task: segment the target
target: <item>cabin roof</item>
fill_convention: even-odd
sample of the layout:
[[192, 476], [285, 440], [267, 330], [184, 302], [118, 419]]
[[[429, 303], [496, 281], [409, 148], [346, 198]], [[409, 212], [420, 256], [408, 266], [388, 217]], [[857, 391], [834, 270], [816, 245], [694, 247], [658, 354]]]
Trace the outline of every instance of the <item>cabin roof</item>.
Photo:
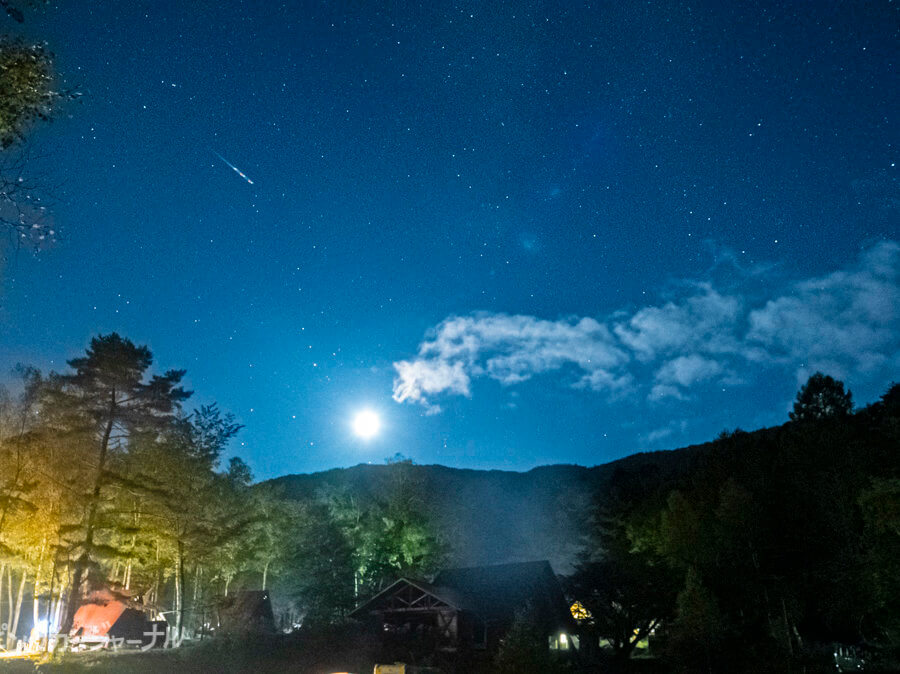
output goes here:
[[[541, 623], [551, 628], [569, 627], [571, 619], [562, 591], [549, 563], [545, 561], [531, 562], [461, 568], [441, 570], [431, 583], [409, 578], [401, 578], [355, 609], [350, 615], [359, 617], [378, 611], [403, 611], [420, 610], [427, 605], [434, 607], [434, 601], [424, 601], [407, 593], [411, 587], [452, 609], [473, 613], [486, 622], [509, 623], [518, 611], [530, 607], [536, 614]], [[408, 605], [394, 601], [402, 594]]]
[[[457, 611], [464, 610], [463, 598], [451, 588], [441, 587], [416, 579], [400, 578], [356, 608], [350, 615], [362, 616], [367, 613], [377, 611], [381, 608], [387, 608], [390, 603], [391, 598], [396, 597], [409, 587], [424, 595], [431, 597], [433, 601], [426, 603], [432, 609], [435, 601]], [[417, 606], [422, 609], [426, 606], [425, 602], [417, 601], [411, 597], [412, 601], [404, 610], [417, 610]]]
[[439, 572], [434, 579], [435, 586], [448, 586], [463, 595], [465, 607], [488, 621], [506, 622], [512, 619], [516, 612], [529, 607], [534, 611], [541, 622], [561, 627], [568, 624], [570, 617], [562, 590], [549, 562], [543, 560], [529, 562], [448, 569]]

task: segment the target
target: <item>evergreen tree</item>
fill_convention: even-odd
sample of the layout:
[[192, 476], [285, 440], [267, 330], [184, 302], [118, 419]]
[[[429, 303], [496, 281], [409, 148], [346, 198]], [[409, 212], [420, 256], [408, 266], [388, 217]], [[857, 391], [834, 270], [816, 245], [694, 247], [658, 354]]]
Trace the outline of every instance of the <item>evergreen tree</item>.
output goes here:
[[98, 520], [104, 489], [120, 477], [110, 468], [116, 455], [127, 452], [128, 440], [139, 434], [160, 433], [170, 426], [182, 402], [191, 394], [179, 386], [185, 371], [174, 370], [146, 378], [153, 359], [150, 350], [112, 333], [93, 338], [85, 356], [68, 361], [73, 373], [53, 376], [45, 393], [42, 408], [51, 428], [59, 435], [71, 439], [84, 453], [71, 457], [73, 463], [82, 463], [89, 488], [83, 502], [84, 516], [74, 533], [72, 552], [75, 558], [62, 630], [70, 629], [89, 566], [93, 561]]

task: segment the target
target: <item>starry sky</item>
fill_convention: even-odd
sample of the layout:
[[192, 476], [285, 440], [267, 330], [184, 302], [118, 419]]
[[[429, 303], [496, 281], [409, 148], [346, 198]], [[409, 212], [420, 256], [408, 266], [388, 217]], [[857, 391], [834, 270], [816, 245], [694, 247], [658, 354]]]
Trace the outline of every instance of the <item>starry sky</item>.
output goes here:
[[[544, 463], [599, 464], [640, 450], [669, 448], [710, 439], [722, 430], [782, 424], [800, 383], [818, 368], [842, 378], [862, 405], [877, 398], [900, 371], [900, 192], [897, 187], [898, 11], [897, 2], [421, 2], [59, 2], [2, 29], [49, 43], [64, 85], [83, 94], [30, 136], [37, 151], [27, 167], [45, 189], [60, 241], [36, 255], [6, 249], [0, 294], [0, 369], [6, 373], [19, 361], [58, 371], [98, 333], [116, 331], [153, 348], [157, 368], [186, 368], [196, 402], [217, 402], [246, 425], [232, 451], [247, 459], [258, 478], [373, 462], [399, 452], [421, 463], [522, 470]], [[350, 433], [350, 417], [362, 407], [378, 411], [385, 426], [377, 438], [364, 442]]]

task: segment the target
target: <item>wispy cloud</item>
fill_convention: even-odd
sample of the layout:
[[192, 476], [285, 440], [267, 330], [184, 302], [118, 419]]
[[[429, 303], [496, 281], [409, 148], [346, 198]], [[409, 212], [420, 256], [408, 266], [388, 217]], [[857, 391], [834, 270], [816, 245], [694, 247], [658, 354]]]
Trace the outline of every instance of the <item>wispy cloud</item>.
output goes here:
[[643, 443], [649, 445], [657, 444], [668, 439], [677, 434], [683, 434], [687, 429], [688, 423], [685, 419], [678, 421], [673, 421], [662, 427], [651, 431], [647, 433], [640, 438]]
[[616, 313], [605, 318], [575, 317], [547, 320], [531, 316], [488, 313], [449, 317], [432, 329], [420, 345], [416, 357], [395, 363], [394, 400], [423, 404], [431, 411], [439, 410], [432, 400], [440, 394], [471, 395], [471, 380], [484, 376], [506, 385], [519, 384], [536, 375], [555, 371], [564, 372], [568, 385], [621, 396], [626, 392], [656, 400], [687, 398], [692, 387], [711, 382], [739, 383], [761, 366], [778, 366], [793, 369], [799, 376], [814, 369], [825, 369], [841, 376], [864, 376], [891, 368], [900, 370], [900, 243], [883, 242], [865, 251], [853, 265], [830, 274], [788, 284], [769, 296], [721, 290], [707, 280], [686, 286], [678, 297], [664, 303]]
[[741, 299], [719, 293], [708, 284], [698, 284], [696, 293], [677, 302], [669, 302], [662, 306], [652, 306], [640, 309], [626, 320], [616, 322], [613, 330], [624, 345], [630, 348], [639, 360], [650, 361], [663, 355], [683, 352], [688, 349], [705, 351], [711, 353], [732, 353], [739, 349], [735, 331], [742, 309]]
[[716, 377], [724, 371], [723, 365], [716, 360], [696, 354], [681, 356], [665, 362], [656, 372], [655, 378], [656, 383], [651, 390], [650, 397], [656, 399], [670, 397], [681, 399], [685, 397], [682, 391], [696, 384]]
[[453, 393], [470, 396], [470, 382], [473, 377], [486, 376], [508, 385], [522, 382], [538, 374], [561, 369], [567, 365], [574, 366], [580, 373], [573, 385], [597, 389], [622, 387], [628, 384], [627, 374], [620, 371], [628, 359], [628, 354], [619, 346], [608, 328], [591, 318], [578, 318], [549, 321], [529, 316], [481, 313], [470, 316], [448, 318], [431, 331], [428, 339], [420, 345], [417, 359], [394, 363], [396, 376], [393, 397], [398, 402], [407, 401], [430, 405], [429, 397], [438, 393]]
[[796, 283], [789, 294], [770, 300], [749, 315], [748, 342], [760, 345], [771, 359], [787, 363], [804, 361], [808, 370], [825, 369], [841, 376], [857, 373], [866, 374], [887, 365], [897, 370], [900, 365], [899, 341], [900, 333], [900, 245], [892, 242], [879, 245], [866, 252], [857, 266], [821, 277]]

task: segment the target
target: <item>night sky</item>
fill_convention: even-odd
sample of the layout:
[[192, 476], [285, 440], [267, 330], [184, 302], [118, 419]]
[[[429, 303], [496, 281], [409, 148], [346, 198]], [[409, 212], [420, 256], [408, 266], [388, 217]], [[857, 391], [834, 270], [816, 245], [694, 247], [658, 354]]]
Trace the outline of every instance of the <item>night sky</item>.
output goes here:
[[[260, 478], [382, 460], [399, 452], [421, 463], [523, 470], [544, 463], [598, 464], [644, 449], [670, 448], [713, 438], [720, 430], [782, 424], [800, 383], [818, 368], [845, 380], [859, 405], [875, 400], [900, 373], [900, 197], [898, 189], [898, 4], [886, 1], [833, 3], [459, 2], [60, 2], [2, 28], [48, 42], [65, 83], [84, 95], [30, 135], [41, 156], [28, 164], [49, 195], [61, 241], [37, 255], [7, 250], [0, 301], [0, 370], [22, 362], [59, 370], [98, 333], [116, 331], [152, 348], [158, 368], [186, 368], [196, 402], [217, 402], [246, 425], [234, 447]], [[364, 442], [349, 432], [351, 415], [367, 406], [383, 416], [380, 436]]]

